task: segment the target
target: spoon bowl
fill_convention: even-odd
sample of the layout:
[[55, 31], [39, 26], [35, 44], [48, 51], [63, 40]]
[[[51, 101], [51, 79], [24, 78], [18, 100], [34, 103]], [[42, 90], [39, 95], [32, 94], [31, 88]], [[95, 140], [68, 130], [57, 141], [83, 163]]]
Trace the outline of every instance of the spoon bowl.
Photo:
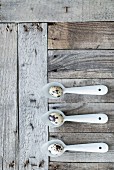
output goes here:
[[[47, 84], [42, 88], [42, 92], [45, 97], [52, 99], [61, 98], [63, 95], [65, 87], [60, 83], [56, 82], [52, 82]], [[60, 87], [63, 91], [62, 95], [58, 97], [55, 97], [50, 94], [49, 91], [51, 87]]]
[[[44, 144], [43, 145], [41, 149], [42, 153], [46, 153], [48, 156], [55, 157], [61, 156], [65, 151], [64, 149], [66, 145], [60, 140], [56, 139], [57, 140], [51, 140], [47, 142]], [[53, 148], [53, 145], [61, 146], [63, 149], [62, 148], [61, 152], [57, 152], [53, 154], [52, 153], [51, 151], [50, 153], [49, 147], [52, 146]], [[56, 148], [52, 149], [55, 150], [55, 149]], [[58, 153], [58, 154], [57, 155], [57, 153]]]
[[[53, 110], [51, 110], [46, 113], [42, 115], [41, 119], [45, 124], [49, 126], [52, 126], [52, 127], [58, 127], [64, 124], [63, 123], [64, 123], [65, 116], [64, 113], [61, 111], [60, 110], [55, 110], [53, 109]], [[60, 117], [61, 118], [61, 121], [58, 122], [57, 124], [56, 123], [53, 123], [54, 121], [52, 121], [49, 118], [49, 116], [54, 114], [58, 114], [58, 117]], [[57, 120], [55, 116], [55, 120]], [[61, 115], [59, 116], [59, 115]], [[59, 120], [60, 120], [60, 119]]]

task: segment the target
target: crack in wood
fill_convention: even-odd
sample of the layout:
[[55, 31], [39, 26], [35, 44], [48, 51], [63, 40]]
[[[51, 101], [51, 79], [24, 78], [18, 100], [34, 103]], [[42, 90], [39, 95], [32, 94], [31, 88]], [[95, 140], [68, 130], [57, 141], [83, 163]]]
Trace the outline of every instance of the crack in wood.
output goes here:
[[30, 99], [30, 103], [36, 103], [36, 99]]
[[27, 25], [23, 25], [25, 33], [26, 32], [28, 32], [29, 31]]
[[43, 159], [39, 164], [39, 168], [42, 168], [44, 165], [45, 161]]
[[68, 13], [68, 9], [71, 8], [67, 6], [63, 7], [65, 8], [65, 13]]
[[10, 168], [14, 168], [15, 163], [14, 160], [9, 164], [9, 168], [12, 167]]
[[24, 169], [27, 165], [28, 167], [29, 162], [30, 164], [29, 160], [30, 159], [26, 160], [24, 164]]
[[33, 131], [34, 129], [34, 127], [32, 123], [30, 123], [30, 125], [32, 129]]

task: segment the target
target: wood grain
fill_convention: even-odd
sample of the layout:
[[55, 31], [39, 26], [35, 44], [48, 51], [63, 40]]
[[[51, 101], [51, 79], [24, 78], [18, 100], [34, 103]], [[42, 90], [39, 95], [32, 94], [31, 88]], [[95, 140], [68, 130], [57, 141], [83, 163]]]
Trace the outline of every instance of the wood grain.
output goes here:
[[86, 0], [85, 1], [75, 0], [71, 1], [67, 0], [62, 1], [58, 0], [49, 0], [51, 1], [43, 0], [44, 1], [38, 0], [28, 0], [24, 1], [20, 0], [16, 1], [10, 0], [1, 0], [1, 13], [0, 20], [3, 22], [52, 22], [58, 22], [56, 21], [65, 22], [73, 22], [92, 21], [114, 21], [114, 12], [113, 14], [114, 8], [114, 1], [110, 0], [100, 1], [102, 0], [90, 0], [92, 1]]
[[54, 169], [59, 170], [113, 170], [114, 168], [114, 163], [69, 163], [55, 162], [50, 162], [49, 166], [49, 170], [56, 170]]
[[108, 119], [109, 119], [107, 123], [103, 124], [93, 124], [81, 123], [77, 123], [65, 122], [64, 125], [58, 128], [49, 128], [49, 131], [52, 132], [63, 132], [67, 134], [67, 133], [80, 132], [87, 132], [85, 133], [92, 132], [114, 132], [114, 104], [112, 103], [84, 103], [78, 102], [80, 103], [70, 103], [50, 104], [49, 107], [50, 111], [52, 109], [57, 109], [63, 111], [65, 115], [69, 115], [86, 114], [104, 113], [108, 115]]
[[15, 24], [0, 24], [0, 53], [1, 51], [0, 60], [0, 170], [10, 170], [8, 169], [17, 170], [18, 168], [18, 125], [17, 121], [18, 123], [17, 100], [17, 25]]
[[31, 24], [19, 24], [19, 29], [18, 34], [19, 44], [18, 46], [19, 54], [19, 104], [20, 102], [19, 109], [19, 120], [20, 148], [20, 155], [19, 159], [20, 163], [19, 168], [21, 170], [29, 169], [33, 169], [38, 170], [39, 168], [47, 170], [48, 168], [48, 157], [44, 154], [41, 152], [41, 148], [42, 144], [48, 140], [48, 128], [41, 122], [40, 118], [43, 112], [47, 111], [47, 101], [46, 99], [41, 97], [41, 89], [43, 85], [47, 83], [47, 24], [45, 23], [33, 23], [35, 24], [29, 23]]
[[80, 78], [114, 78], [114, 51], [112, 50], [49, 50], [48, 53], [48, 77], [52, 79], [57, 78]]
[[48, 28], [48, 49], [114, 49], [114, 33], [113, 35], [114, 29], [114, 22], [87, 22], [83, 23], [54, 23], [49, 25]]
[[51, 157], [50, 160], [50, 161], [68, 162], [114, 162], [114, 134], [112, 133], [67, 133], [67, 136], [66, 133], [51, 133], [50, 135], [50, 139], [61, 139], [64, 143], [69, 145], [69, 144], [73, 145], [71, 144], [87, 143], [102, 142], [106, 142], [109, 146], [109, 151], [106, 153], [92, 153], [70, 152], [65, 152], [62, 156], [55, 158]]
[[53, 103], [56, 102], [54, 103], [60, 102], [73, 103], [82, 102], [87, 103], [87, 102], [91, 103], [96, 102], [107, 103], [107, 102], [109, 103], [114, 102], [114, 80], [112, 79], [49, 79], [49, 82], [59, 82], [63, 84], [66, 88], [69, 87], [75, 87], [88, 85], [92, 85], [103, 84], [107, 86], [109, 90], [107, 94], [105, 95], [100, 96], [86, 95], [69, 94], [65, 94], [61, 99], [51, 99], [50, 98], [49, 103]]

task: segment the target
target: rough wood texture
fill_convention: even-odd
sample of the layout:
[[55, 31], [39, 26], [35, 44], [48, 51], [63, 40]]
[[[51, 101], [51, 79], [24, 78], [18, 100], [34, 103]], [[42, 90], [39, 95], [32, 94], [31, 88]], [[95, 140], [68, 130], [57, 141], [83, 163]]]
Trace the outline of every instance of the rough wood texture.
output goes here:
[[31, 24], [19, 24], [19, 29], [18, 33], [19, 45], [18, 49], [19, 51], [19, 71], [20, 69], [19, 76], [19, 103], [20, 101], [19, 110], [19, 123], [20, 145], [20, 155], [19, 159], [20, 163], [19, 169], [22, 170], [28, 169], [32, 170], [33, 169], [37, 170], [41, 168], [43, 170], [47, 170], [48, 168], [48, 159], [46, 155], [41, 153], [41, 148], [42, 144], [48, 140], [48, 128], [41, 122], [40, 117], [41, 116], [43, 112], [47, 111], [47, 101], [46, 99], [41, 97], [41, 89], [43, 85], [47, 83], [47, 24], [45, 23], [40, 24], [38, 23], [33, 23], [35, 24], [29, 23]]
[[17, 154], [18, 150], [18, 131], [17, 126], [18, 128], [17, 119], [18, 121], [17, 115], [18, 117], [17, 108], [17, 25], [15, 24], [0, 24], [0, 53], [1, 51], [0, 60], [0, 170], [13, 170], [17, 170], [18, 168], [17, 164], [18, 156]]
[[107, 123], [103, 124], [93, 124], [79, 123], [75, 123], [65, 122], [64, 125], [58, 128], [49, 128], [50, 132], [63, 132], [65, 133], [80, 132], [114, 132], [114, 104], [112, 103], [67, 103], [67, 104], [62, 103], [60, 104], [51, 104], [49, 105], [50, 110], [53, 109], [57, 109], [63, 111], [65, 114], [66, 115], [86, 114], [101, 113], [105, 113], [107, 114], [109, 119]]
[[48, 77], [53, 79], [54, 78], [114, 78], [114, 51], [112, 50], [50, 50], [48, 53]]
[[[51, 49], [114, 49], [114, 33], [113, 35], [114, 29], [114, 22], [86, 22], [84, 23], [53, 23], [49, 25], [48, 30], [48, 48]], [[103, 3], [105, 2], [103, 1], [102, 1]]]
[[114, 162], [114, 134], [112, 133], [67, 133], [67, 136], [66, 133], [51, 133], [50, 135], [50, 139], [56, 139], [54, 138], [60, 139], [66, 143], [64, 144], [77, 144], [82, 143], [99, 142], [106, 142], [109, 146], [109, 151], [106, 153], [92, 153], [70, 152], [65, 152], [62, 156], [55, 158], [51, 157], [50, 160], [51, 161], [69, 162]]
[[114, 19], [114, 1], [110, 0], [103, 0], [105, 1], [99, 0], [83, 0], [85, 1], [75, 0], [71, 1], [67, 0], [62, 1], [60, 0], [48, 0], [50, 1], [44, 0], [31, 0], [33, 1], [29, 0], [24, 1], [20, 0], [16, 1], [10, 0], [1, 0], [0, 6], [1, 8], [1, 14], [0, 19], [1, 21], [22, 22], [32, 22], [30, 21], [37, 22], [52, 22], [61, 21], [66, 22], [95, 21], [113, 21]]
[[49, 170], [113, 170], [114, 168], [114, 163], [68, 163], [54, 162], [50, 162], [49, 166]]
[[92, 103], [95, 102], [106, 102], [111, 103], [109, 102], [114, 102], [114, 79], [49, 79], [49, 82], [58, 82], [62, 83], [65, 87], [72, 87], [90, 85], [104, 84], [105, 85], [109, 88], [109, 92], [105, 95], [100, 96], [86, 95], [69, 94], [65, 94], [63, 98], [59, 99], [55, 100], [57, 99], [51, 99], [50, 98], [49, 103], [60, 102], [72, 103], [83, 102], [87, 103], [88, 102]]

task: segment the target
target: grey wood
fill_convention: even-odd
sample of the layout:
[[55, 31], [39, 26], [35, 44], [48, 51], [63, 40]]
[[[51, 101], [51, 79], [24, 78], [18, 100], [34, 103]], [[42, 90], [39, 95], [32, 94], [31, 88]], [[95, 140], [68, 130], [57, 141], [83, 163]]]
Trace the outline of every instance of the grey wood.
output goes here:
[[68, 103], [87, 102], [85, 103], [90, 102], [88, 103], [98, 102], [96, 103], [100, 102], [102, 103], [107, 102], [109, 103], [114, 102], [114, 79], [49, 79], [49, 82], [58, 82], [62, 83], [65, 87], [73, 87], [89, 85], [93, 85], [102, 84], [107, 85], [108, 89], [109, 87], [109, 92], [105, 95], [100, 96], [90, 95], [85, 95], [69, 94], [65, 94], [63, 98], [59, 99], [51, 99], [50, 98], [49, 103], [65, 102]]
[[69, 162], [114, 162], [114, 134], [112, 133], [67, 133], [67, 136], [66, 133], [51, 133], [50, 135], [50, 139], [60, 139], [66, 143], [64, 144], [73, 144], [97, 142], [106, 142], [109, 146], [109, 151], [105, 153], [95, 153], [71, 152], [65, 152], [62, 156], [55, 158], [51, 157], [50, 160], [50, 161]]
[[69, 163], [55, 162], [50, 162], [49, 166], [49, 170], [113, 170], [114, 168], [114, 163]]
[[48, 55], [48, 77], [53, 79], [54, 78], [67, 78], [65, 79], [72, 78], [114, 78], [114, 51], [112, 50], [49, 50]]
[[62, 1], [58, 0], [48, 0], [50, 1], [44, 0], [31, 0], [33, 1], [29, 0], [24, 1], [20, 0], [16, 1], [10, 0], [11, 1], [5, 0], [1, 0], [0, 6], [1, 8], [1, 15], [0, 20], [6, 22], [33, 22], [54, 22], [59, 21], [63, 22], [92, 21], [113, 21], [114, 19], [114, 12], [113, 14], [114, 8], [114, 1], [110, 0], [102, 0], [104, 1], [98, 0], [83, 0], [85, 1], [75, 0], [71, 1], [67, 0]]
[[49, 128], [49, 131], [52, 132], [62, 132], [67, 133], [80, 132], [84, 133], [83, 132], [89, 133], [87, 132], [114, 132], [114, 104], [112, 103], [86, 103], [80, 102], [78, 103], [70, 103], [50, 104], [49, 107], [50, 111], [52, 109], [57, 109], [62, 111], [66, 114], [64, 115], [69, 115], [86, 114], [103, 113], [107, 114], [109, 119], [107, 123], [103, 124], [93, 124], [79, 123], [75, 123], [65, 122], [64, 125], [58, 128]]
[[[114, 49], [114, 33], [113, 35], [114, 29], [114, 23], [112, 22], [81, 22], [77, 23], [49, 23], [48, 30], [48, 49]], [[103, 0], [102, 2], [104, 2]]]
[[43, 85], [47, 83], [47, 24], [45, 23], [33, 23], [35, 24], [29, 23], [31, 24], [19, 24], [18, 36], [19, 44], [18, 43], [19, 66], [19, 119], [20, 148], [19, 165], [19, 170], [29, 169], [33, 169], [38, 170], [38, 169], [47, 170], [48, 168], [48, 157], [44, 154], [41, 152], [41, 148], [42, 144], [48, 140], [48, 128], [41, 122], [40, 118], [42, 114], [42, 113], [47, 111], [47, 100], [41, 96], [41, 89]]
[[0, 59], [0, 170], [13, 170], [17, 170], [18, 168], [18, 122], [17, 124], [18, 120], [17, 103], [18, 105], [17, 98], [17, 25], [15, 24], [0, 24], [0, 54], [1, 52]]

